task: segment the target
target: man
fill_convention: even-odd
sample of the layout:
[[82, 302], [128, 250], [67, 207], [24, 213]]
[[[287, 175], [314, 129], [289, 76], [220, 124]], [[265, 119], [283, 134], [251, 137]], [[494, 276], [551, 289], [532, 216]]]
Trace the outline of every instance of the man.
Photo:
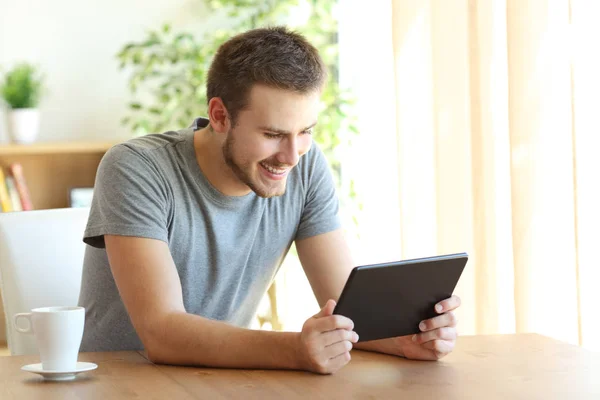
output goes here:
[[[198, 118], [190, 129], [138, 138], [112, 148], [104, 157], [98, 171], [93, 202], [84, 240], [88, 245], [85, 257], [80, 304], [86, 308], [86, 322], [82, 351], [96, 351], [146, 349], [150, 360], [159, 363], [241, 368], [277, 368], [298, 369], [331, 374], [348, 363], [352, 347], [420, 359], [438, 359], [452, 350], [456, 337], [456, 321], [452, 312], [461, 303], [456, 296], [439, 303], [438, 316], [422, 323], [422, 334], [353, 345], [359, 340], [350, 319], [331, 313], [353, 265], [337, 216], [338, 202], [325, 158], [310, 136], [317, 122], [320, 95], [327, 73], [317, 50], [301, 36], [281, 28], [252, 30], [231, 39], [219, 49], [208, 73], [208, 119]], [[293, 241], [322, 311], [305, 322], [301, 332], [271, 332], [246, 329]]]

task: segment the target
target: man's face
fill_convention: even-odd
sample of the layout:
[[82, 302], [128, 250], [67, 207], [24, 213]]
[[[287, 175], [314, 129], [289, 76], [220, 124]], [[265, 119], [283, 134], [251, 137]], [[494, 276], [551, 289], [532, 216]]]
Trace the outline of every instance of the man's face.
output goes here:
[[287, 177], [292, 168], [296, 166], [300, 157], [310, 149], [312, 142], [311, 134], [317, 119], [319, 103], [319, 93], [301, 94], [256, 84], [251, 90], [249, 105], [238, 114], [236, 126], [229, 131], [223, 147], [223, 152], [226, 163], [233, 171], [239, 180], [247, 186], [259, 196], [267, 198], [285, 194]]

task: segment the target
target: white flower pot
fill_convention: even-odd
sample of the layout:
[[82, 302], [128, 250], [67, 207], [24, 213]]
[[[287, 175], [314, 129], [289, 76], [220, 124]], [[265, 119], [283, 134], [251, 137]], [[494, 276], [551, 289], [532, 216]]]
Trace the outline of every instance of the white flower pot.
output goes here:
[[39, 110], [35, 108], [28, 108], [26, 109], [13, 109], [8, 112], [8, 127], [9, 133], [13, 141], [17, 143], [29, 143], [34, 142], [37, 137], [39, 130]]

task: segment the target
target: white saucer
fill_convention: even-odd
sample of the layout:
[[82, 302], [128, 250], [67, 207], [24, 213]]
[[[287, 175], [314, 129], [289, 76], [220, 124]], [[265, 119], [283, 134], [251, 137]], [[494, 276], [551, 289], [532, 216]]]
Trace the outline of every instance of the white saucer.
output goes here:
[[34, 373], [38, 374], [42, 376], [47, 380], [54, 381], [67, 381], [75, 379], [76, 375], [84, 372], [93, 370], [97, 368], [97, 364], [88, 362], [77, 362], [75, 370], [65, 371], [47, 370], [43, 370], [41, 363], [25, 365], [21, 369], [25, 371]]

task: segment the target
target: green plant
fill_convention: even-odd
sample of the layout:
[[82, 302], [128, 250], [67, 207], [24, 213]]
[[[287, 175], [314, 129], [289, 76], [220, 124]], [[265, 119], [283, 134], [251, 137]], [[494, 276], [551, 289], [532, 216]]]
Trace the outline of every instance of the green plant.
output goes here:
[[[223, 42], [234, 35], [250, 29], [284, 23], [286, 18], [301, 7], [309, 14], [307, 22], [295, 28], [318, 48], [329, 71], [330, 77], [322, 95], [322, 108], [314, 138], [328, 158], [339, 188], [341, 184], [341, 164], [337, 149], [342, 142], [350, 139], [351, 134], [357, 132], [355, 121], [350, 112], [352, 97], [338, 86], [337, 22], [334, 17], [335, 0], [205, 0], [206, 5], [216, 12], [226, 12], [231, 18], [231, 27], [204, 35], [201, 39], [187, 32], [174, 32], [168, 23], [159, 30], [150, 32], [143, 42], [126, 44], [117, 55], [121, 69], [131, 68], [129, 87], [135, 98], [129, 105], [131, 113], [121, 121], [130, 127], [135, 135], [151, 133], [188, 126], [192, 119], [199, 115], [206, 115], [206, 78], [212, 57]], [[348, 188], [350, 197], [354, 197], [351, 183]]]
[[12, 109], [34, 108], [38, 106], [41, 95], [43, 78], [36, 67], [27, 63], [20, 63], [5, 74], [3, 82], [0, 83], [0, 95]]

